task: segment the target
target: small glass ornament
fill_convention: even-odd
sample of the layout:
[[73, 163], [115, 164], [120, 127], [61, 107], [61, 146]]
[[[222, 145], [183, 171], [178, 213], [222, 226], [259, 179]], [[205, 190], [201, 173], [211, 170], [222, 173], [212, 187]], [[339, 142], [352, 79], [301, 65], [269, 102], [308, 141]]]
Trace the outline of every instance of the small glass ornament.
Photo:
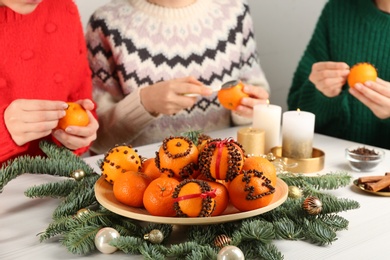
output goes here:
[[81, 180], [85, 177], [85, 173], [82, 169], [78, 169], [78, 170], [73, 171], [70, 176], [76, 180], [76, 181], [80, 181]]
[[245, 260], [245, 257], [243, 253], [239, 248], [235, 246], [230, 245], [222, 248], [219, 252], [217, 256], [217, 260]]
[[164, 240], [164, 236], [162, 232], [161, 231], [157, 229], [154, 229], [149, 232], [149, 233], [144, 235], [144, 240], [147, 240], [154, 244], [159, 244]]
[[229, 245], [231, 242], [231, 238], [224, 234], [222, 234], [217, 236], [216, 236], [214, 240], [214, 244], [216, 247], [223, 248], [225, 246]]
[[288, 197], [295, 199], [298, 199], [302, 197], [303, 196], [303, 192], [302, 191], [299, 187], [293, 186], [289, 186], [288, 189]]
[[302, 206], [305, 211], [311, 215], [318, 215], [322, 210], [322, 203], [319, 199], [318, 197], [312, 196], [308, 196], [304, 201]]
[[99, 230], [95, 237], [95, 245], [96, 247], [101, 253], [108, 254], [114, 253], [118, 249], [115, 247], [110, 245], [109, 243], [114, 239], [120, 237], [120, 235], [118, 231], [113, 228], [109, 227], [106, 227]]
[[76, 214], [76, 217], [80, 218], [81, 217], [84, 215], [89, 213], [89, 209], [85, 208], [81, 208], [83, 209], [78, 210]]

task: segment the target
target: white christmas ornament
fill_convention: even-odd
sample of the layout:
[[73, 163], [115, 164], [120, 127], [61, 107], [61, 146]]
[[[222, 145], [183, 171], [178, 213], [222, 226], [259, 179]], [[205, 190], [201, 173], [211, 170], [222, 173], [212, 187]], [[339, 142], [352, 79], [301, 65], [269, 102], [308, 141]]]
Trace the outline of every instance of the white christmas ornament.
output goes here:
[[95, 237], [95, 245], [98, 250], [102, 253], [106, 254], [110, 254], [116, 251], [117, 249], [116, 247], [112, 246], [109, 244], [112, 239], [117, 238], [120, 236], [119, 232], [113, 228], [107, 227], [106, 227], [99, 230]]
[[245, 258], [244, 254], [243, 253], [238, 247], [234, 246], [224, 246], [219, 252], [217, 256], [217, 260], [244, 260]]

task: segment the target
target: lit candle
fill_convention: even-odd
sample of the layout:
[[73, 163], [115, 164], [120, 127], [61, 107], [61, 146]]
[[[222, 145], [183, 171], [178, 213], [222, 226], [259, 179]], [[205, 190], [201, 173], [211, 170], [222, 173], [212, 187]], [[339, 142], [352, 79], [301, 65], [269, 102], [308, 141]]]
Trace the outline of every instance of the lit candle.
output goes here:
[[241, 144], [243, 147], [247, 156], [259, 156], [264, 154], [264, 144], [265, 140], [264, 135], [264, 130], [256, 128], [248, 127], [244, 128], [240, 128], [237, 133], [237, 142]]
[[282, 156], [289, 158], [312, 158], [312, 146], [314, 134], [315, 115], [313, 113], [301, 111], [299, 109], [296, 111], [288, 111], [283, 113], [282, 132]]
[[282, 110], [280, 106], [272, 105], [267, 102], [267, 104], [259, 104], [254, 106], [253, 110], [253, 125], [252, 123], [253, 128], [263, 129], [265, 133], [265, 140], [264, 149], [267, 154], [274, 146], [279, 146], [280, 139], [281, 117], [281, 112]]

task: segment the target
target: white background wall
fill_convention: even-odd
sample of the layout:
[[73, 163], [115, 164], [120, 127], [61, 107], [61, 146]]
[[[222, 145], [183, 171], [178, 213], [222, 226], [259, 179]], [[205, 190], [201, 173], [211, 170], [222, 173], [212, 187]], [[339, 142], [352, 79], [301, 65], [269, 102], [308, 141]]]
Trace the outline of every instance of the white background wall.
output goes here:
[[[317, 19], [326, 0], [248, 0], [251, 7], [251, 13], [254, 21], [254, 25], [261, 65], [266, 75], [271, 87], [271, 103], [282, 106], [284, 112], [287, 108], [287, 96], [288, 92], [296, 66], [300, 58], [311, 35]], [[85, 27], [90, 16], [97, 7], [109, 2], [109, 0], [74, 0], [79, 7], [84, 27]]]

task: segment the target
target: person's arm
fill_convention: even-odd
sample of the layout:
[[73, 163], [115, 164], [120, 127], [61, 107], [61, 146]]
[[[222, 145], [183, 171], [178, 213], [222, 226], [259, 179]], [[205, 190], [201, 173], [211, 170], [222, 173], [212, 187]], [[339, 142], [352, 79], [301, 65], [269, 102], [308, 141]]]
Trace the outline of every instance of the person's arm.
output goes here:
[[145, 127], [153, 121], [155, 117], [145, 110], [141, 102], [139, 93], [140, 89], [135, 85], [127, 89], [126, 95], [118, 79], [116, 70], [118, 66], [115, 61], [112, 55], [112, 49], [116, 47], [110, 45], [109, 34], [105, 27], [99, 26], [104, 22], [99, 20], [96, 16], [92, 16], [89, 22], [86, 35], [88, 50], [88, 56], [92, 72], [93, 84], [93, 97], [97, 105], [97, 113], [99, 121], [98, 137], [92, 145], [91, 150], [96, 153], [105, 153], [115, 144], [129, 143], [137, 137]]
[[250, 109], [243, 109], [239, 108], [240, 111], [232, 111], [232, 121], [234, 125], [246, 125], [252, 123], [252, 106], [257, 103], [267, 101], [270, 90], [269, 84], [261, 67], [259, 58], [257, 52], [256, 42], [254, 36], [254, 28], [249, 6], [247, 2], [243, 3], [244, 15], [242, 21], [242, 42], [240, 54], [241, 58], [240, 80], [246, 85], [250, 85], [263, 88], [265, 91], [259, 96], [252, 96], [251, 98], [257, 100], [248, 100], [243, 105]]

